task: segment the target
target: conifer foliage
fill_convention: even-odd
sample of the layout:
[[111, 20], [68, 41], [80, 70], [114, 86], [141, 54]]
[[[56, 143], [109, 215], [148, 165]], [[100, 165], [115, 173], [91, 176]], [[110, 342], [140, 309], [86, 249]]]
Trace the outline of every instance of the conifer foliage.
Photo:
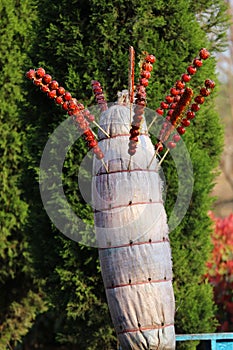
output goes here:
[[21, 85], [24, 80], [23, 76], [27, 58], [27, 50], [30, 44], [30, 38], [29, 34], [32, 26], [34, 6], [28, 1], [21, 2], [12, 0], [7, 1], [3, 0], [0, 4], [0, 73], [0, 162], [1, 175], [0, 188], [0, 224], [1, 228], [0, 237], [0, 334], [0, 349], [9, 349], [14, 347], [28, 331], [31, 327], [39, 310], [43, 311], [45, 306], [39, 293], [38, 285], [34, 277], [28, 240], [25, 231], [25, 226], [28, 215], [28, 206], [23, 197], [22, 183], [23, 163], [23, 153], [25, 138], [25, 129], [21, 118], [25, 99]]

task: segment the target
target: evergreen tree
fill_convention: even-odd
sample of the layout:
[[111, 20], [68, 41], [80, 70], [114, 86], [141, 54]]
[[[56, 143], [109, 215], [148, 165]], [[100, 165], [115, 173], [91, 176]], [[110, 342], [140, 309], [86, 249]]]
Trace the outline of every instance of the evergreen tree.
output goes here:
[[[37, 35], [31, 55], [35, 67], [41, 65], [69, 91], [87, 106], [94, 102], [90, 83], [92, 79], [97, 79], [102, 83], [109, 101], [114, 101], [118, 91], [127, 87], [128, 46], [133, 45], [138, 56], [144, 50], [156, 55], [157, 59], [148, 91], [148, 107], [157, 108], [175, 82], [186, 69], [201, 47], [214, 50], [219, 49], [224, 42], [224, 33], [227, 23], [224, 0], [194, 1], [190, 0], [146, 1], [86, 1], [78, 0], [57, 2], [42, 0], [38, 4], [39, 15], [36, 30]], [[49, 221], [44, 211], [40, 198], [37, 180], [38, 169], [41, 155], [49, 134], [65, 118], [61, 111], [33, 88], [29, 93], [29, 100], [35, 108], [25, 115], [25, 121], [28, 126], [27, 139], [29, 171], [27, 173], [25, 191], [30, 209], [30, 236], [37, 276], [46, 282], [45, 287], [53, 311], [50, 315], [57, 320], [50, 341], [56, 340], [61, 343], [74, 345], [79, 349], [88, 350], [116, 348], [116, 340], [108, 314], [98, 263], [97, 253], [95, 249], [81, 246], [61, 235]], [[210, 98], [198, 114], [193, 126], [184, 137], [185, 142], [191, 155], [194, 172], [194, 191], [188, 212], [179, 227], [171, 233], [171, 238], [174, 267], [174, 286], [177, 302], [176, 325], [177, 333], [210, 332], [215, 330], [214, 309], [211, 287], [202, 280], [205, 269], [205, 263], [211, 247], [210, 240], [210, 220], [206, 214], [212, 202], [209, 195], [213, 185], [214, 173], [222, 146], [222, 132], [218, 116], [213, 107], [213, 98]], [[93, 218], [89, 209], [83, 201], [78, 189], [77, 170], [85, 151], [82, 143], [78, 142], [68, 154], [64, 167], [64, 186], [69, 201], [80, 217], [91, 223]], [[169, 216], [174, 205], [176, 194], [177, 181], [172, 161], [168, 158], [163, 167], [166, 171], [166, 180], [169, 185], [166, 206]], [[207, 77], [215, 78], [215, 61], [212, 57], [192, 80], [193, 86], [200, 86]], [[217, 40], [213, 40], [213, 24], [218, 28]], [[218, 9], [221, 14], [214, 24], [215, 13]], [[188, 345], [178, 344], [181, 349]], [[195, 342], [190, 348], [195, 349]]]
[[0, 192], [0, 223], [1, 227], [0, 240], [0, 330], [0, 349], [12, 349], [20, 339], [26, 334], [36, 318], [37, 313], [46, 308], [38, 292], [40, 288], [33, 276], [33, 272], [27, 238], [24, 229], [28, 214], [28, 206], [23, 198], [21, 186], [21, 179], [23, 168], [23, 152], [25, 137], [24, 126], [21, 118], [25, 97], [21, 88], [27, 56], [27, 50], [30, 44], [30, 32], [32, 28], [34, 6], [28, 1], [21, 2], [13, 0], [6, 1], [2, 0], [0, 6], [0, 59], [1, 63], [0, 68], [1, 72], [0, 77], [0, 166], [1, 171]]

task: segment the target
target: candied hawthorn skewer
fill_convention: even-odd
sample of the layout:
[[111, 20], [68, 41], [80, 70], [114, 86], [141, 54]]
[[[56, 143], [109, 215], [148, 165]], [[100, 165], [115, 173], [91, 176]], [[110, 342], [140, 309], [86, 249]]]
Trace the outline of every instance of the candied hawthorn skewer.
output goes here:
[[[104, 155], [98, 145], [98, 141], [96, 140], [95, 136], [92, 131], [89, 127], [89, 122], [85, 119], [83, 111], [85, 110], [83, 105], [78, 103], [76, 99], [73, 99], [70, 93], [65, 91], [63, 87], [59, 86], [59, 83], [55, 80], [53, 80], [51, 75], [47, 74], [44, 69], [41, 67], [36, 70], [31, 69], [26, 73], [26, 77], [30, 80], [32, 80], [34, 85], [39, 86], [41, 91], [47, 94], [47, 96], [55, 101], [55, 103], [61, 105], [63, 110], [65, 110], [73, 119], [77, 123], [78, 127], [82, 133], [84, 139], [88, 147], [94, 151], [92, 152], [96, 155], [97, 159], [103, 160]], [[86, 110], [86, 115], [91, 118], [90, 112]]]
[[156, 60], [154, 55], [147, 54], [143, 61], [142, 66], [140, 71], [140, 75], [139, 82], [136, 87], [135, 106], [133, 120], [131, 124], [129, 143], [128, 146], [129, 146], [128, 151], [129, 155], [132, 156], [136, 153], [136, 149], [138, 140], [138, 137], [140, 133], [140, 129], [143, 118], [144, 109], [146, 105], [146, 88], [148, 85], [148, 79], [150, 78], [152, 69], [153, 69], [153, 64]]
[[[149, 163], [147, 168], [149, 169], [154, 159], [157, 155], [163, 148], [163, 144], [161, 144], [167, 141], [169, 137], [172, 132], [180, 122], [185, 111], [187, 107], [190, 103], [192, 99], [193, 93], [192, 89], [190, 88], [186, 88], [175, 108], [172, 114], [171, 121], [166, 121], [164, 122], [161, 130], [159, 136], [160, 141], [156, 145], [156, 149], [154, 154], [150, 162]], [[163, 157], [160, 161], [158, 165], [159, 166], [165, 158], [169, 150], [169, 148], [174, 148], [176, 145], [174, 141], [171, 141], [168, 145], [168, 149]]]
[[101, 112], [102, 112], [108, 109], [107, 103], [104, 96], [103, 90], [99, 81], [95, 80], [92, 80], [91, 83], [92, 87], [95, 97], [96, 101], [100, 107]]
[[[199, 51], [199, 56], [193, 59], [192, 64], [187, 67], [186, 72], [181, 75], [180, 79], [177, 80], [174, 85], [170, 90], [170, 94], [165, 97], [165, 101], [162, 101], [159, 108], [156, 109], [157, 114], [163, 116], [165, 111], [167, 111], [167, 114], [166, 119], [169, 120], [172, 113], [176, 106], [176, 105], [184, 92], [185, 87], [186, 83], [190, 82], [190, 81], [192, 77], [203, 64], [203, 60], [205, 60], [209, 58], [210, 54], [207, 49], [203, 48]], [[156, 116], [152, 121], [148, 129], [148, 131], [157, 118]], [[160, 145], [160, 149], [157, 149], [158, 152], [161, 152], [163, 148]]]
[[[194, 99], [194, 103], [192, 103], [190, 108], [185, 113], [185, 110], [191, 102], [193, 94], [192, 89], [186, 87], [185, 91], [172, 115], [170, 122], [165, 122], [160, 132], [160, 141], [157, 145], [157, 149], [163, 149], [162, 141], [164, 143], [168, 140], [171, 133], [176, 127], [177, 133], [173, 135], [171, 140], [166, 143], [167, 147], [166, 152], [160, 161], [158, 167], [160, 166], [162, 162], [165, 158], [170, 149], [176, 148], [176, 143], [180, 141], [181, 137], [186, 131], [185, 127], [190, 126], [191, 120], [195, 118], [196, 112], [200, 110], [201, 105], [205, 102], [205, 98], [208, 97], [215, 86], [215, 82], [209, 79], [205, 79], [205, 86], [201, 88], [199, 94]], [[158, 150], [152, 158], [148, 166], [148, 170], [154, 159], [157, 154], [158, 154]], [[186, 114], [184, 118], [184, 113]]]

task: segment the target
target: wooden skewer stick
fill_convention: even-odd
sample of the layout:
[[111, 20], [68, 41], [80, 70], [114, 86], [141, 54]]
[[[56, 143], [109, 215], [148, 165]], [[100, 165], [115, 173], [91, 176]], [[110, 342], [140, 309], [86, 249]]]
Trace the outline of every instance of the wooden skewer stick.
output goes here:
[[155, 116], [149, 125], [147, 129], [148, 133], [149, 131], [149, 130], [157, 119], [158, 119], [158, 116]]
[[99, 124], [95, 121], [93, 121], [93, 125], [94, 124], [109, 138], [110, 138], [110, 136]]
[[106, 164], [102, 158], [101, 160], [103, 165], [107, 173], [109, 172], [108, 168]]
[[170, 150], [168, 148], [165, 153], [159, 162], [157, 166], [156, 170], [158, 170], [165, 158]]
[[154, 154], [152, 158], [147, 167], [147, 169], [149, 169], [153, 161], [158, 154], [159, 154], [158, 149], [157, 149]]
[[130, 157], [127, 169], [129, 172], [131, 169], [131, 162], [132, 156], [130, 156]]

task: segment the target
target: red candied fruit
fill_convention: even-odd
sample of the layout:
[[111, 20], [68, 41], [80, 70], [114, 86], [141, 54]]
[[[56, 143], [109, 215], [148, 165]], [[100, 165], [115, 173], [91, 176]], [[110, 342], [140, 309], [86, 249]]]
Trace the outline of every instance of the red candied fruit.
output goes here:
[[55, 80], [54, 80], [50, 82], [49, 86], [51, 90], [57, 90], [59, 87], [59, 85], [57, 81]]
[[183, 135], [186, 131], [186, 129], [182, 126], [178, 126], [177, 128], [177, 132], [181, 135]]
[[187, 119], [194, 119], [195, 117], [195, 113], [193, 111], [189, 110], [189, 112], [188, 110], [186, 115]]
[[49, 84], [52, 80], [52, 79], [51, 75], [47, 74], [44, 75], [42, 80], [44, 84]]
[[198, 104], [203, 104], [205, 100], [206, 99], [202, 96], [199, 95], [195, 97], [194, 101]]
[[179, 134], [175, 134], [173, 137], [174, 142], [176, 142], [176, 143], [180, 141], [181, 140], [181, 136]]
[[197, 70], [196, 67], [192, 66], [190, 66], [187, 68], [187, 72], [191, 75], [194, 75], [195, 74]]
[[208, 57], [209, 59], [210, 54], [206, 48], [202, 48], [199, 53], [200, 58], [206, 60]]
[[205, 97], [209, 96], [210, 95], [210, 91], [206, 88], [204, 87], [200, 89], [200, 94]]
[[196, 58], [193, 60], [193, 64], [195, 67], [199, 67], [198, 68], [202, 66], [203, 63], [200, 59]]
[[56, 90], [52, 90], [48, 92], [47, 95], [50, 99], [52, 99], [56, 98]]
[[41, 67], [36, 70], [36, 75], [38, 78], [42, 78], [45, 74], [46, 73], [44, 69]]
[[164, 112], [162, 108], [157, 108], [156, 111], [159, 115], [163, 115]]
[[151, 63], [149, 62], [144, 62], [142, 66], [142, 70], [143, 69], [150, 72], [153, 70], [153, 67]]
[[35, 74], [36, 74], [34, 69], [30, 69], [26, 74], [26, 77], [31, 80], [35, 78]]
[[181, 121], [181, 124], [186, 127], [188, 127], [190, 124], [190, 120], [185, 118]]
[[176, 147], [176, 143], [172, 141], [170, 141], [167, 143], [167, 147], [170, 149], [174, 149]]
[[187, 82], [189, 82], [191, 80], [191, 76], [185, 73], [181, 76], [182, 81]]
[[64, 95], [65, 91], [64, 87], [62, 87], [60, 86], [57, 90], [57, 95]]
[[155, 63], [156, 59], [154, 55], [149, 54], [149, 55], [146, 56], [145, 61], [152, 63], [152, 64]]
[[142, 70], [140, 74], [141, 76], [142, 77], [148, 79], [151, 77], [151, 73], [149, 71], [143, 70]]
[[205, 84], [206, 88], [209, 88], [213, 89], [215, 86], [215, 82], [209, 79], [207, 79], [206, 81], [205, 79]]

